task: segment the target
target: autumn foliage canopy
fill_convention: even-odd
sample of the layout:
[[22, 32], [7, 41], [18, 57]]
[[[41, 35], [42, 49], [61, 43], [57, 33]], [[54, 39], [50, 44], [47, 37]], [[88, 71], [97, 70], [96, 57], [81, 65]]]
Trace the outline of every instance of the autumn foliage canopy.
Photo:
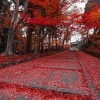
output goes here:
[[53, 25], [59, 24], [64, 20], [66, 20], [66, 18], [62, 13], [62, 11], [61, 13], [63, 7], [65, 6], [61, 4], [60, 4], [59, 0], [29, 0], [29, 4], [31, 5], [28, 9], [29, 13], [23, 17], [27, 22], [28, 23], [35, 25], [43, 25], [47, 26], [50, 25], [48, 26]]
[[90, 9], [92, 10], [87, 11], [83, 16], [83, 21], [87, 27], [88, 26], [90, 28], [96, 27], [100, 27], [100, 5], [96, 6], [92, 8]]

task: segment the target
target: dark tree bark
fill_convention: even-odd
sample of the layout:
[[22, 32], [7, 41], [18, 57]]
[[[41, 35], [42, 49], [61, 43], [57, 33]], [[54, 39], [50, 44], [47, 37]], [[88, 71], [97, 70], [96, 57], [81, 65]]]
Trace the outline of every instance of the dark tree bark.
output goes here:
[[38, 54], [39, 52], [40, 42], [38, 40], [35, 44], [35, 52], [33, 53]]
[[64, 42], [67, 41], [70, 35], [70, 32], [66, 31], [68, 32], [64, 35], [64, 38], [62, 42], [63, 42], [62, 45], [63, 43], [63, 48], [64, 46]]
[[41, 53], [43, 53], [44, 45], [44, 41], [42, 41], [41, 44]]
[[57, 39], [57, 35], [55, 38], [56, 44], [56, 51], [58, 48]]
[[38, 36], [40, 37], [36, 40], [35, 45], [35, 53], [34, 51], [35, 54], [39, 53], [40, 49], [40, 44], [44, 39], [47, 35], [47, 33], [48, 32], [44, 33], [44, 27], [42, 25], [39, 32], [41, 32], [38, 34], [42, 34]]
[[49, 53], [50, 51], [50, 46], [51, 40], [50, 42], [51, 36], [50, 32], [49, 34], [49, 35], [48, 39], [49, 41], [48, 48]]
[[30, 28], [29, 27], [28, 31], [26, 43], [25, 52], [25, 53], [29, 54], [27, 53], [31, 53], [32, 47], [32, 29]]

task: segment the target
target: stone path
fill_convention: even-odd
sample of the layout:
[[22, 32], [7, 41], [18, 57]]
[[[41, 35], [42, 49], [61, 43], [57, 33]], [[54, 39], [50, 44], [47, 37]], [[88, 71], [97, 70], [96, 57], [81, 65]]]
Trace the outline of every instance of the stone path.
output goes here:
[[94, 96], [99, 100], [100, 98], [100, 59], [98, 59], [94, 57], [80, 51], [79, 53], [78, 51], [78, 56], [80, 60], [80, 62], [84, 72], [84, 77], [85, 75], [88, 84], [88, 88], [89, 88], [93, 96]]
[[[97, 82], [98, 79], [95, 78], [92, 79], [90, 77], [94, 74], [90, 74], [86, 72], [90, 69], [92, 70], [97, 69], [93, 67], [95, 63], [93, 62], [95, 59], [95, 62], [98, 63], [98, 69], [100, 72], [99, 65], [99, 60], [94, 58], [94, 59], [91, 59], [91, 57], [90, 56], [81, 52], [70, 51], [66, 51], [61, 53], [37, 59], [29, 62], [24, 63], [3, 69], [0, 70], [0, 82], [1, 86], [0, 94], [4, 93], [5, 96], [7, 89], [2, 89], [2, 82], [3, 83], [7, 85], [8, 84], [12, 84], [14, 88], [14, 85], [23, 86], [23, 87], [41, 89], [46, 90], [50, 90], [63, 93], [69, 94], [82, 95], [84, 98], [84, 96], [91, 97], [90, 100], [95, 100], [99, 100], [99, 84], [100, 82]], [[17, 95], [18, 94], [16, 98], [20, 98], [18, 99], [11, 99], [14, 100], [45, 100], [40, 98], [43, 96], [31, 96], [29, 97], [34, 98], [36, 97], [36, 99], [30, 99], [24, 98], [27, 96], [22, 96], [26, 94], [25, 93], [21, 94], [21, 97], [18, 91]], [[87, 56], [87, 57], [89, 61], [89, 66], [92, 66], [93, 69], [90, 68], [88, 69], [88, 61], [87, 60], [85, 61], [83, 56]], [[90, 80], [91, 82], [91, 86], [94, 86], [92, 87], [94, 88], [89, 87], [90, 83], [87, 81]], [[63, 99], [50, 99], [53, 100], [65, 100]], [[88, 100], [90, 99], [78, 99], [81, 100]], [[94, 89], [96, 93], [93, 92], [93, 89]], [[9, 93], [13, 90], [9, 90], [7, 91], [11, 91]], [[7, 97], [5, 97], [1, 96], [1, 98]], [[94, 77], [96, 77], [95, 74]], [[95, 80], [93, 79], [96, 79], [96, 82]], [[49, 99], [44, 99], [47, 100]], [[12, 94], [8, 94], [10, 95]], [[7, 99], [3, 99], [5, 100]], [[70, 100], [69, 98], [68, 100]], [[72, 100], [74, 100], [73, 98]], [[9, 88], [9, 85], [8, 86]]]

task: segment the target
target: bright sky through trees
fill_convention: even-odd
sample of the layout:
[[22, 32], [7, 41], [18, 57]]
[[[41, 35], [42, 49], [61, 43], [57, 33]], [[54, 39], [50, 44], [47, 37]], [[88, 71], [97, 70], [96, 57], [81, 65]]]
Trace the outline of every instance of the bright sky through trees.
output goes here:
[[[77, 9], [78, 7], [78, 12], [80, 13], [84, 13], [84, 9], [87, 2], [87, 0], [83, 0], [85, 1], [81, 3], [76, 3], [69, 9], [72, 9], [76, 7]], [[76, 34], [72, 36], [70, 42], [80, 41], [81, 39], [81, 34], [75, 32], [72, 34]]]

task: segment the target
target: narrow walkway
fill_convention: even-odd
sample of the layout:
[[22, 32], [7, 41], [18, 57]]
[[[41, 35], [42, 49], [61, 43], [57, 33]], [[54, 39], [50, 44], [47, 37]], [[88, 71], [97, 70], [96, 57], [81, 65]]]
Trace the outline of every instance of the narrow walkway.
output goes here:
[[[95, 65], [93, 64], [98, 63], [98, 69], [100, 72], [99, 64], [100, 66], [99, 59], [92, 58], [92, 57], [88, 55], [78, 51], [79, 52], [71, 51], [67, 51], [61, 53], [41, 58], [28, 62], [17, 65], [3, 69], [0, 70], [0, 98], [8, 98], [14, 98], [11, 100], [63, 100], [67, 100], [66, 97], [69, 100], [78, 100], [73, 98], [74, 96], [72, 95], [77, 95], [79, 98], [79, 100], [92, 100], [99, 100], [99, 91], [100, 81], [98, 82], [94, 80], [95, 74], [93, 78], [91, 78], [93, 74], [91, 74], [91, 71], [89, 71], [91, 68], [88, 69], [88, 66], [90, 66]], [[49, 99], [50, 97], [43, 99], [44, 92], [40, 93], [39, 91], [43, 90], [45, 90], [47, 94], [45, 95], [52, 93], [49, 91], [54, 91], [55, 96], [56, 95], [56, 99], [54, 97], [54, 96], [50, 99]], [[32, 94], [29, 98], [29, 95], [26, 95], [29, 93], [28, 89], [38, 89], [36, 90], [31, 90], [31, 92], [34, 91], [38, 91], [38, 92], [38, 93], [35, 92], [33, 96]], [[90, 80], [93, 87], [92, 88], [88, 85], [90, 85]], [[72, 99], [69, 99], [68, 97], [70, 93]], [[82, 56], [86, 56], [87, 58], [87, 60], [83, 60], [86, 59]], [[8, 100], [6, 99], [0, 99], [1, 100]], [[94, 66], [93, 68], [96, 70], [96, 69]], [[60, 95], [57, 95], [55, 94], [57, 93]], [[89, 61], [89, 65], [88, 65], [88, 61]], [[91, 65], [91, 61], [92, 61], [92, 65]], [[95, 90], [93, 93], [93, 89]], [[62, 95], [59, 93], [63, 93]], [[64, 95], [65, 93], [65, 96], [61, 96]]]

